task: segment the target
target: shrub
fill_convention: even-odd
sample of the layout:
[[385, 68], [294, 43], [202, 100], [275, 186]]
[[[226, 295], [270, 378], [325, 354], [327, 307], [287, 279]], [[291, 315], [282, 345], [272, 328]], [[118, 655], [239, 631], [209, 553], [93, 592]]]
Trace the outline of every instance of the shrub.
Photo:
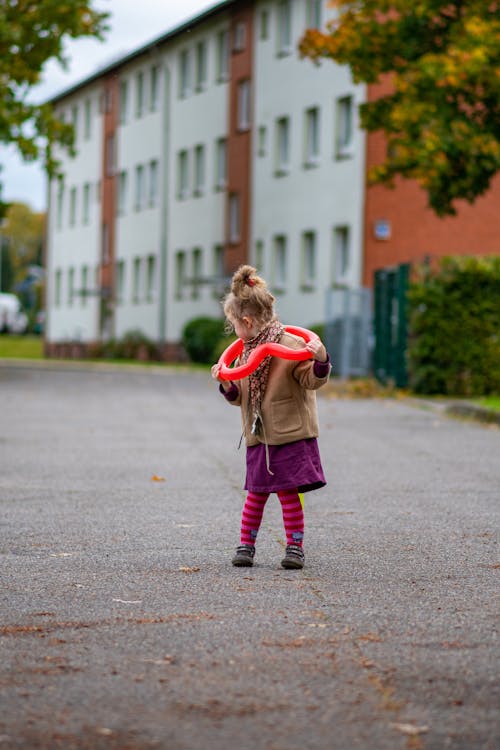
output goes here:
[[199, 317], [188, 322], [183, 329], [182, 340], [184, 346], [190, 358], [193, 362], [209, 364], [215, 362], [217, 358], [215, 353], [218, 345], [224, 334], [224, 322], [221, 318]]
[[408, 362], [411, 388], [418, 393], [470, 396], [500, 392], [500, 257], [455, 257], [443, 259], [437, 271], [423, 270], [418, 279], [411, 284], [408, 295], [409, 305], [409, 325]]

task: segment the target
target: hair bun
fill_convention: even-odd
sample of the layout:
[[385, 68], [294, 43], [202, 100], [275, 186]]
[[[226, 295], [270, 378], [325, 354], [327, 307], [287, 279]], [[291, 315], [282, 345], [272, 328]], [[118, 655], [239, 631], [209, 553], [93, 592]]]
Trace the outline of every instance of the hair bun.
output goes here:
[[248, 291], [256, 286], [261, 286], [266, 284], [256, 275], [256, 269], [249, 265], [242, 265], [235, 273], [232, 280], [231, 291], [238, 296], [245, 296]]

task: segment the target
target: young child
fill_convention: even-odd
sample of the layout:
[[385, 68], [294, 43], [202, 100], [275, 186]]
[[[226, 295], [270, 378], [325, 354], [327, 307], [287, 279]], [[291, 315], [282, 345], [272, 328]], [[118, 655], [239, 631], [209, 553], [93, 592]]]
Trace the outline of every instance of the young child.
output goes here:
[[228, 322], [245, 345], [239, 363], [245, 363], [253, 350], [262, 343], [276, 342], [294, 349], [307, 348], [314, 358], [303, 361], [289, 360], [272, 356], [266, 357], [252, 374], [237, 382], [220, 379], [220, 364], [212, 366], [212, 376], [220, 382], [219, 388], [228, 402], [241, 407], [243, 430], [247, 447], [245, 488], [248, 492], [242, 513], [240, 544], [231, 563], [236, 566], [253, 566], [255, 545], [265, 505], [270, 493], [276, 492], [281, 503], [287, 544], [282, 566], [288, 569], [301, 569], [304, 565], [303, 539], [304, 533], [304, 516], [299, 494], [326, 485], [317, 444], [318, 420], [315, 390], [328, 382], [331, 366], [325, 347], [319, 339], [306, 343], [301, 338], [286, 332], [275, 315], [274, 298], [263, 279], [259, 277], [253, 267], [244, 264], [233, 275], [231, 290], [222, 304]]

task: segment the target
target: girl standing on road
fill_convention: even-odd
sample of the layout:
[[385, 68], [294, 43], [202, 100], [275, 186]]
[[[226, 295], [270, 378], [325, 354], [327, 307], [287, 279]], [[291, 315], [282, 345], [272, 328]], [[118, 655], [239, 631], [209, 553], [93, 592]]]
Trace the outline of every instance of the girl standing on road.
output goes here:
[[[253, 373], [237, 383], [220, 378], [221, 364], [212, 366], [212, 376], [220, 382], [219, 389], [229, 403], [241, 407], [243, 433], [246, 443], [246, 499], [242, 513], [240, 543], [232, 560], [234, 566], [253, 566], [255, 545], [265, 506], [270, 493], [277, 493], [282, 509], [287, 544], [282, 566], [288, 569], [301, 569], [304, 565], [303, 539], [304, 533], [304, 514], [299, 494], [326, 485], [316, 438], [319, 430], [315, 390], [328, 382], [331, 367], [326, 349], [318, 338], [305, 345], [314, 358], [303, 362], [267, 356]], [[224, 313], [228, 322], [245, 345], [239, 363], [245, 363], [256, 346], [269, 342], [276, 342], [294, 349], [304, 348], [304, 342], [300, 337], [287, 333], [275, 314], [274, 299], [263, 279], [259, 277], [253, 267], [244, 264], [233, 276], [231, 290], [223, 302]]]

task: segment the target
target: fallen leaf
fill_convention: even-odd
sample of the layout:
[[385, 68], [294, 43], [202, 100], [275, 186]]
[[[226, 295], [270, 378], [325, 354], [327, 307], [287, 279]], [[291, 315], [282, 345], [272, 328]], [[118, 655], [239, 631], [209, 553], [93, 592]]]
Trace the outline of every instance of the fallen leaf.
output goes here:
[[179, 569], [179, 571], [187, 573], [192, 573], [201, 571], [199, 567], [195, 567], [181, 566]]
[[158, 482], [162, 482], [166, 481], [165, 478], [166, 477], [159, 476], [155, 474], [153, 474], [151, 478], [151, 481]]
[[391, 723], [391, 726], [395, 729], [399, 731], [403, 734], [410, 736], [416, 736], [425, 733], [429, 731], [429, 726], [416, 726], [411, 724], [405, 723]]
[[123, 600], [118, 598], [114, 598], [111, 600], [118, 603], [131, 604], [142, 603], [142, 600]]

